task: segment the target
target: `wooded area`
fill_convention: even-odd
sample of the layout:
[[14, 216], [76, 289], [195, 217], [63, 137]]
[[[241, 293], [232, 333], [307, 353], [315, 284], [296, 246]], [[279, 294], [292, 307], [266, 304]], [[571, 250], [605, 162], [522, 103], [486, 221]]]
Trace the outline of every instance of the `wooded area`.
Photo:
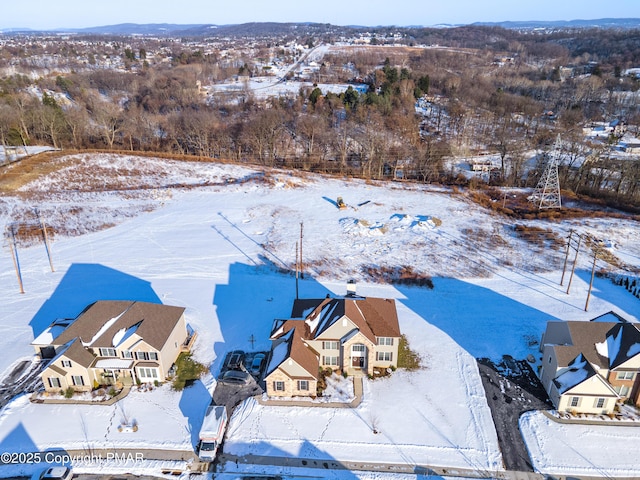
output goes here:
[[[615, 157], [610, 147], [619, 140], [614, 133], [600, 141], [587, 142], [582, 129], [591, 122], [621, 121], [635, 135], [640, 121], [638, 79], [625, 71], [640, 66], [640, 31], [578, 30], [535, 34], [481, 26], [450, 29], [400, 29], [402, 40], [384, 46], [384, 30], [369, 46], [328, 50], [315, 77], [318, 83], [367, 83], [366, 94], [351, 87], [341, 94], [324, 93], [315, 85], [301, 87], [297, 94], [262, 100], [248, 90], [237, 96], [207, 95], [205, 87], [235, 76], [254, 76], [264, 71], [269, 58], [292, 63], [293, 57], [283, 48], [285, 39], [235, 39], [232, 44], [204, 49], [207, 40], [86, 37], [73, 39], [3, 38], [0, 46], [0, 111], [0, 143], [11, 146], [43, 144], [58, 148], [169, 152], [375, 179], [394, 178], [465, 185], [472, 181], [450, 167], [450, 159], [498, 152], [501, 166], [485, 180], [493, 185], [534, 186], [557, 135], [562, 135], [564, 160], [559, 171], [562, 187], [579, 194], [605, 198], [620, 206], [639, 205], [640, 161], [637, 157]], [[336, 38], [298, 38], [302, 45], [335, 44]], [[540, 152], [535, 168], [526, 165], [532, 152]], [[120, 62], [116, 68], [103, 67], [116, 59]], [[416, 110], [416, 101], [426, 107], [420, 115]]]

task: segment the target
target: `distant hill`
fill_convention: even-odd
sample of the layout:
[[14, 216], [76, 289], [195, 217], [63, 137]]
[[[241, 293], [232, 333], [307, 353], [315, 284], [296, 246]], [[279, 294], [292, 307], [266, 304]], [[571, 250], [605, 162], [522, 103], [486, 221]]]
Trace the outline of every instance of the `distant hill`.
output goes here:
[[[280, 36], [294, 33], [300, 35], [344, 34], [355, 31], [370, 31], [394, 29], [412, 30], [425, 29], [447, 29], [468, 26], [464, 25], [443, 24], [430, 26], [339, 26], [328, 24], [308, 22], [292, 23], [264, 22], [254, 22], [252, 23], [220, 25], [210, 24], [146, 24], [126, 23], [113, 25], [68, 29], [57, 29], [45, 31], [26, 28], [14, 28], [0, 29], [0, 33], [9, 34], [21, 34], [71, 33], [89, 35], [140, 35], [163, 36], [206, 36], [210, 35], [221, 36]], [[483, 27], [498, 27], [514, 30], [591, 28], [610, 29], [640, 29], [640, 18], [605, 18], [592, 20], [548, 21], [515, 21], [493, 22], [477, 22], [469, 25]]]
[[78, 29], [62, 29], [58, 30], [72, 33], [89, 34], [133, 35], [137, 34], [142, 35], [172, 35], [187, 30], [205, 27], [203, 24], [148, 24], [124, 23], [115, 25], [91, 27]]
[[640, 28], [640, 18], [602, 18], [604, 19], [585, 20], [555, 21], [515, 21], [493, 22], [478, 22], [471, 24], [475, 26], [484, 26], [501, 27], [507, 29], [538, 29], [561, 28], [591, 28], [614, 29], [633, 29]]

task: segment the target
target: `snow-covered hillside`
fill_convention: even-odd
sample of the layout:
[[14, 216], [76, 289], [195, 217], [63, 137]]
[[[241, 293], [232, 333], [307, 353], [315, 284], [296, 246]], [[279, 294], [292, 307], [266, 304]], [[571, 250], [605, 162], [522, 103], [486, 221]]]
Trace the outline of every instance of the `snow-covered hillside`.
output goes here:
[[[1, 349], [0, 371], [7, 371], [14, 362], [33, 354], [30, 342], [55, 318], [76, 316], [88, 303], [101, 299], [136, 299], [185, 306], [187, 321], [199, 332], [194, 354], [216, 374], [227, 350], [250, 347], [250, 335], [257, 339], [256, 349], [269, 349], [268, 337], [273, 318], [288, 316], [296, 290], [292, 270], [302, 224], [305, 277], [299, 288], [303, 298], [345, 293], [345, 281], [355, 278], [361, 295], [392, 297], [398, 299], [401, 327], [426, 368], [368, 384], [360, 415], [376, 415], [390, 430], [370, 441], [380, 455], [389, 455], [396, 461], [428, 462], [437, 450], [455, 465], [492, 470], [501, 464], [496, 437], [473, 357], [538, 357], [537, 343], [548, 319], [587, 320], [612, 309], [634, 322], [640, 318], [639, 300], [607, 279], [596, 278], [588, 312], [584, 308], [590, 274], [590, 257], [581, 255], [569, 296], [559, 284], [564, 251], [537, 247], [517, 236], [510, 220], [489, 213], [461, 194], [438, 188], [401, 183], [373, 183], [227, 165], [99, 155], [78, 155], [54, 160], [46, 176], [33, 179], [0, 198], [0, 220], [4, 225], [34, 223], [33, 208], [37, 207], [54, 234], [51, 253], [56, 272], [51, 272], [43, 242], [35, 235], [17, 248], [25, 292], [20, 294], [7, 241], [0, 256]], [[154, 440], [174, 448], [192, 445], [212, 384], [207, 382], [186, 395], [171, 395], [162, 388], [145, 394], [144, 411], [172, 417], [164, 432], [143, 428], [127, 440], [109, 433], [109, 414], [81, 414], [84, 423], [73, 435], [42, 428], [51, 408], [18, 400], [8, 406], [0, 420], [0, 445], [10, 447], [18, 425], [24, 445], [74, 447], [83, 442], [92, 447], [107, 442], [143, 447]], [[243, 453], [268, 448], [266, 432], [274, 432], [273, 448], [294, 454], [304, 445], [339, 458], [338, 442], [347, 441], [328, 419], [326, 432], [305, 424], [305, 414], [283, 426], [275, 409], [248, 404], [242, 409], [251, 422], [232, 423], [229, 447]], [[640, 261], [640, 230], [634, 221], [620, 219], [588, 219], [562, 223], [520, 222], [547, 228], [563, 238], [571, 227], [604, 238], [617, 257], [637, 266]], [[403, 395], [417, 403], [404, 432], [392, 427], [397, 410], [384, 411], [384, 404], [396, 402]], [[404, 275], [433, 278], [434, 288], [388, 283]], [[342, 195], [349, 208], [340, 211], [334, 203]], [[606, 449], [606, 435], [589, 437]], [[135, 410], [133, 396], [125, 401], [128, 411]], [[181, 429], [170, 442], [171, 428]], [[544, 464], [545, 471], [554, 472], [554, 465]]]

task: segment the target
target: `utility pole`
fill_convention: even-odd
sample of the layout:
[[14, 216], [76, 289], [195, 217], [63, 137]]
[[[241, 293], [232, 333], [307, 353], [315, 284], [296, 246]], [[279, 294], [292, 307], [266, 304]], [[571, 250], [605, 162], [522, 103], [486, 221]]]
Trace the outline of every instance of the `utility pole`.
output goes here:
[[22, 280], [19, 261], [17, 249], [17, 244], [15, 238], [15, 234], [14, 225], [12, 224], [8, 229], [11, 235], [9, 242], [13, 262], [20, 289], [20, 293], [24, 294], [23, 282]]
[[249, 339], [250, 344], [251, 342], [251, 348], [253, 351], [256, 340], [254, 335], [252, 333]]
[[586, 301], [584, 310], [588, 312], [588, 307], [592, 289], [594, 280], [595, 271], [597, 256], [597, 251], [595, 248], [593, 251], [593, 259], [591, 275], [590, 281], [587, 298]]
[[569, 235], [567, 243], [567, 248], [564, 262], [562, 275], [560, 284], [562, 287], [563, 283], [565, 274], [568, 260], [569, 253], [571, 246], [572, 234], [573, 236], [574, 231], [575, 230], [571, 229]]
[[46, 251], [50, 265], [51, 271], [55, 272], [52, 260], [51, 250], [46, 226], [37, 208], [34, 208], [35, 212], [40, 223], [43, 234], [45, 245]]
[[299, 279], [298, 258], [298, 242], [296, 242], [296, 250], [295, 257], [296, 255], [295, 270], [295, 276], [296, 296], [296, 300], [299, 299]]
[[579, 234], [578, 238], [578, 242], [577, 243], [575, 256], [573, 262], [571, 273], [566, 293], [569, 294], [572, 281], [574, 274], [575, 269], [577, 262], [578, 255], [581, 243], [582, 238]]
[[302, 251], [303, 233], [303, 222], [301, 222], [300, 225], [300, 237], [299, 262], [300, 276], [303, 280], [304, 279], [303, 266], [303, 255]]

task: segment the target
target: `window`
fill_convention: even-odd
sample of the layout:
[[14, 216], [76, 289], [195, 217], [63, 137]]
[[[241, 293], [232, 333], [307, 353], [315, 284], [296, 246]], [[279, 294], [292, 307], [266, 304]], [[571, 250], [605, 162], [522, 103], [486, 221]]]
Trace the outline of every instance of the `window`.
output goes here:
[[100, 356], [103, 357], [117, 357], [116, 349], [114, 348], [99, 348]]
[[575, 407], [579, 406], [580, 401], [579, 403], [580, 398], [578, 397], [571, 397], [570, 404], [571, 407]]
[[123, 351], [122, 352], [122, 357], [125, 359], [132, 359], [133, 357], [132, 353], [130, 351], [126, 350], [125, 350]]
[[309, 384], [308, 380], [299, 380], [297, 383], [299, 392], [300, 391], [308, 391], [309, 389]]
[[615, 386], [614, 389], [618, 395], [619, 394], [622, 397], [627, 397], [630, 389], [629, 388], [628, 386], [624, 385], [622, 386]]
[[73, 385], [78, 386], [84, 386], [84, 378], [81, 376], [72, 376], [72, 379]]
[[158, 378], [158, 374], [157, 369], [153, 368], [140, 368], [138, 369], [139, 377], [142, 379], [156, 379]]
[[61, 388], [61, 383], [59, 378], [55, 377], [50, 377], [49, 376], [48, 381], [50, 388]]
[[597, 398], [595, 402], [595, 408], [603, 408], [605, 404], [605, 398]]
[[142, 352], [136, 352], [135, 355], [137, 360], [158, 360], [158, 356], [156, 352], [146, 352], [140, 351]]
[[62, 360], [62, 367], [65, 367], [70, 368], [72, 365], [71, 361], [69, 360]]
[[338, 366], [338, 357], [336, 356], [324, 356], [323, 355], [322, 360], [323, 365], [328, 366]]
[[633, 380], [635, 373], [633, 372], [618, 372], [617, 375], [617, 379], [620, 380]]
[[285, 389], [284, 382], [282, 381], [274, 381], [274, 390], [277, 391], [284, 391]]
[[393, 340], [395, 340], [391, 337], [377, 337], [377, 345], [384, 346], [393, 346]]
[[392, 360], [392, 352], [377, 352], [376, 356], [376, 360], [379, 361], [384, 361], [391, 362]]
[[322, 344], [322, 348], [325, 350], [338, 350], [339, 348], [339, 342], [337, 341], [323, 341]]

